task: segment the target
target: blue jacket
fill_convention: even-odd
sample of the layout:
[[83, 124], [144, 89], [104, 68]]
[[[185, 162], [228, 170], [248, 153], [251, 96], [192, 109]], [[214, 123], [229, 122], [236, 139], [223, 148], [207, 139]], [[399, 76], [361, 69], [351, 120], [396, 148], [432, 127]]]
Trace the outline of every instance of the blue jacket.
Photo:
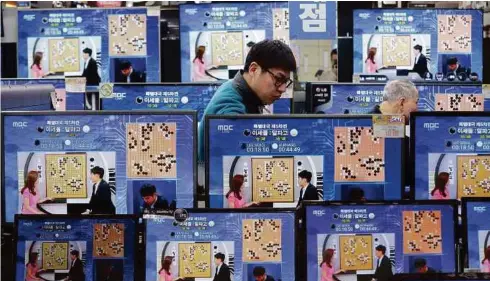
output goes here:
[[203, 116], [198, 125], [198, 158], [200, 162], [205, 160], [204, 144], [205, 115], [231, 115], [253, 113], [260, 114], [263, 107], [262, 102], [250, 88], [244, 79], [241, 72], [238, 72], [234, 79], [223, 83], [217, 90], [210, 101], [205, 110]]

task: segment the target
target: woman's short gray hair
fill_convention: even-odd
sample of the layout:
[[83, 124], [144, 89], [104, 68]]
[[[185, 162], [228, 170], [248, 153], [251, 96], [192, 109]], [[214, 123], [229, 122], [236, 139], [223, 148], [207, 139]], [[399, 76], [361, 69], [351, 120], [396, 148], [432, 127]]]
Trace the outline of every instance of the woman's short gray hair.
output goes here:
[[418, 91], [415, 85], [411, 81], [405, 80], [392, 80], [387, 83], [384, 88], [383, 101], [397, 101], [401, 99], [418, 99]]

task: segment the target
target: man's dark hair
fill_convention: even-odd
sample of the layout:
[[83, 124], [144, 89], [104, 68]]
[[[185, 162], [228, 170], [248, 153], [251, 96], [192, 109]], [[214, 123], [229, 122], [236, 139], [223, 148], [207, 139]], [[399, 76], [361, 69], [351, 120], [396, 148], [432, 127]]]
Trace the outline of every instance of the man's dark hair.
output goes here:
[[375, 248], [377, 251], [381, 251], [384, 256], [386, 252], [386, 247], [383, 245], [379, 245]]
[[419, 50], [419, 52], [422, 52], [422, 48], [423, 50], [422, 46], [417, 44], [417, 45], [414, 46], [414, 49]]
[[224, 262], [225, 256], [223, 253], [218, 253], [213, 256], [217, 259], [219, 259], [223, 262]]
[[257, 267], [254, 267], [253, 271], [253, 275], [254, 277], [258, 277], [263, 276], [266, 272], [264, 267], [260, 266], [255, 266]]
[[337, 49], [333, 49], [330, 54], [330, 57], [334, 56], [332, 55], [337, 55], [338, 53]]
[[72, 255], [77, 256], [75, 257], [79, 258], [79, 251], [77, 250], [73, 250], [69, 253]]
[[458, 59], [456, 57], [452, 57], [447, 60], [447, 65], [453, 65], [458, 63]]
[[141, 197], [152, 196], [156, 193], [156, 189], [155, 185], [151, 184], [145, 184], [141, 187], [140, 192]]
[[90, 56], [92, 56], [92, 50], [90, 48], [86, 48], [81, 52], [88, 54]]
[[359, 187], [353, 187], [349, 192], [349, 200], [352, 201], [363, 201], [364, 199], [365, 194], [363, 189]]
[[289, 46], [288, 46], [279, 40], [263, 40], [253, 45], [248, 54], [245, 63], [244, 70], [248, 71], [250, 66], [252, 62], [256, 62], [259, 66], [266, 70], [273, 68], [278, 68], [287, 72], [295, 71], [297, 67], [295, 58]]
[[91, 169], [91, 173], [95, 175], [96, 174], [98, 174], [101, 179], [103, 178], [104, 174], [104, 169], [98, 166], [96, 166]]
[[310, 182], [312, 177], [312, 173], [306, 170], [301, 171], [298, 175], [301, 179], [302, 178], [306, 179], [308, 183]]
[[121, 70], [129, 69], [131, 66], [132, 68], [132, 66], [131, 62], [127, 61], [122, 61], [124, 62], [121, 62], [120, 66]]
[[416, 260], [415, 258], [414, 264], [416, 269], [419, 269], [425, 267], [426, 265], [427, 264], [425, 259], [421, 258], [417, 258]]

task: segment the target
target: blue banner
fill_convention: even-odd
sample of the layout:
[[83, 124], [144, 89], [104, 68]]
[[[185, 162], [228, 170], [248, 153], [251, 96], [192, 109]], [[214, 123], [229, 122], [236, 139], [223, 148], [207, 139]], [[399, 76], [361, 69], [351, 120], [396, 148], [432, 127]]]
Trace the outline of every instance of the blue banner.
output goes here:
[[[129, 62], [133, 68], [130, 75], [131, 82], [160, 82], [159, 14], [145, 8], [123, 9], [80, 9], [58, 10], [21, 10], [18, 14], [18, 77], [29, 78], [45, 75], [55, 78], [61, 78], [65, 76], [81, 76], [86, 68], [88, 77], [99, 76], [102, 82], [112, 82], [120, 80], [127, 80], [121, 70]], [[83, 52], [86, 48], [90, 49], [97, 66], [86, 63], [83, 57]], [[34, 56], [42, 52], [40, 63], [42, 73], [38, 71], [38, 67], [33, 65]]]
[[314, 39], [319, 40], [337, 40], [337, 3], [333, 1], [322, 2], [316, 1], [293, 1], [289, 2], [290, 24], [290, 39], [292, 40], [305, 39], [310, 40]]

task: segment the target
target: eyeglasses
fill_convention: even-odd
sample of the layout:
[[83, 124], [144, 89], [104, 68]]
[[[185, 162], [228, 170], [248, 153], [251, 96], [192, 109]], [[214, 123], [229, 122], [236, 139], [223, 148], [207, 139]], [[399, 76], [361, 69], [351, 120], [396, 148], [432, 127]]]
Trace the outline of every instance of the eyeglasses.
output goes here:
[[274, 84], [276, 88], [278, 88], [282, 86], [284, 84], [286, 84], [286, 88], [287, 88], [294, 82], [291, 79], [283, 76], [279, 76], [275, 74], [269, 70], [266, 70], [272, 77], [274, 80]]

